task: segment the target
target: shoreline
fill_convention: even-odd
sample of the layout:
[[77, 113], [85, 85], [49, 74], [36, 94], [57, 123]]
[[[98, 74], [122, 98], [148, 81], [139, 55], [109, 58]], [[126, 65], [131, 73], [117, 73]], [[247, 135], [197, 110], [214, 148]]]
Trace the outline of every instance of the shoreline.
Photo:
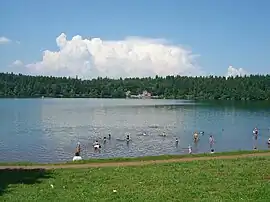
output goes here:
[[0, 170], [3, 169], [38, 169], [36, 168], [45, 169], [70, 168], [90, 168], [94, 167], [129, 166], [139, 166], [151, 164], [160, 163], [186, 162], [196, 160], [205, 160], [224, 159], [243, 158], [247, 157], [251, 157], [270, 156], [270, 150], [259, 150], [255, 151], [241, 150], [242, 151], [219, 152], [211, 154], [211, 153], [192, 154], [174, 155], [147, 156], [142, 157], [120, 158], [111, 158], [91, 159], [76, 161], [75, 162], [71, 161], [59, 163], [42, 163], [20, 162], [15, 162], [10, 163], [0, 162]]

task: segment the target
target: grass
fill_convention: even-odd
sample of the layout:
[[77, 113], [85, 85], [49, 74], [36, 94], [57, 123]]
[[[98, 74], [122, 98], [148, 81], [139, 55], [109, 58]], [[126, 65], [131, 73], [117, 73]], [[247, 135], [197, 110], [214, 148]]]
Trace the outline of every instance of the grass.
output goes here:
[[[47, 171], [41, 170], [28, 171], [24, 170], [0, 170], [0, 197], [1, 201], [24, 201], [28, 202], [35, 201], [85, 201], [114, 202], [145, 201], [149, 202], [153, 201], [157, 202], [162, 201], [178, 202], [195, 201], [215, 202], [220, 201], [244, 201], [242, 202], [253, 201], [266, 202], [270, 201], [270, 157], [254, 157], [248, 158], [221, 160], [197, 161], [177, 163], [148, 165], [139, 167], [114, 167], [99, 168], [68, 170], [70, 169], [59, 169]], [[114, 194], [113, 190], [117, 190]]]
[[222, 152], [218, 152], [213, 154], [207, 153], [194, 154], [190, 155], [185, 154], [181, 155], [169, 155], [149, 156], [138, 157], [122, 158], [111, 158], [95, 159], [91, 159], [79, 161], [71, 162], [73, 161], [59, 163], [47, 164], [43, 164], [27, 162], [14, 162], [8, 163], [10, 162], [4, 162], [0, 163], [0, 167], [2, 165], [8, 166], [9, 165], [54, 165], [75, 164], [80, 164], [95, 163], [99, 163], [120, 162], [128, 162], [139, 161], [160, 160], [174, 159], [187, 158], [195, 157], [214, 156], [235, 155], [247, 154], [260, 153], [265, 153], [270, 152], [270, 150], [254, 150], [256, 151], [248, 150], [249, 151], [242, 150], [238, 150], [240, 151]]

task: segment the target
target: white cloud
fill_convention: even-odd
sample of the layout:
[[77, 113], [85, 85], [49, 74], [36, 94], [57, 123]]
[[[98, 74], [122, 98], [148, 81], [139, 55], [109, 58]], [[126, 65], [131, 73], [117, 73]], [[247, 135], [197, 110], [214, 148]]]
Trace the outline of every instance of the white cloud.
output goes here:
[[112, 41], [101, 40], [100, 38], [84, 39], [80, 35], [75, 36], [70, 40], [68, 40], [66, 35], [63, 33], [55, 39], [59, 50], [56, 52], [48, 50], [43, 51], [43, 57], [41, 61], [26, 65], [26, 73], [59, 76], [73, 76], [77, 75], [81, 78], [91, 78], [99, 76], [106, 76], [114, 78], [123, 77], [139, 77], [161, 75], [159, 76], [173, 75], [177, 74], [194, 76], [204, 74], [196, 63], [196, 56], [191, 51], [177, 45], [173, 45], [163, 39], [153, 39], [134, 37], [129, 37], [124, 40]]
[[23, 66], [23, 62], [20, 60], [16, 60], [10, 65], [13, 66]]
[[227, 72], [226, 76], [228, 77], [233, 76], [231, 77], [240, 76], [249, 75], [249, 73], [245, 70], [242, 68], [240, 68], [238, 69], [231, 66], [229, 66]]
[[3, 36], [1, 36], [0, 39], [0, 46], [2, 44], [6, 44], [10, 42], [11, 42], [11, 40]]

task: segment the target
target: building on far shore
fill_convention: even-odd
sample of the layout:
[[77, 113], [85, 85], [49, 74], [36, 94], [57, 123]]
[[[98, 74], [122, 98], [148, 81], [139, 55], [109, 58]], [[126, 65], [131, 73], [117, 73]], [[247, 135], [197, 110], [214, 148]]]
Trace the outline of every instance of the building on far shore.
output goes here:
[[140, 94], [136, 95], [132, 95], [131, 92], [132, 91], [127, 91], [126, 94], [126, 98], [141, 99], [156, 99], [159, 97], [157, 96], [151, 96], [153, 95], [149, 92], [145, 90]]

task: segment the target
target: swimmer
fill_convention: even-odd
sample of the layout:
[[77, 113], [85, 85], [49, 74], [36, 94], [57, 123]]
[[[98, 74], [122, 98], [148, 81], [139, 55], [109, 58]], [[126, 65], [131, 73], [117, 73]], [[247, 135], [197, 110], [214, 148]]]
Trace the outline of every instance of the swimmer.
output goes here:
[[200, 131], [200, 135], [204, 135], [204, 131]]
[[270, 146], [270, 137], [267, 142], [268, 146]]
[[111, 134], [108, 134], [108, 139], [111, 140]]
[[253, 135], [255, 139], [256, 140], [257, 140], [259, 131], [257, 131], [259, 130], [255, 127], [253, 131]]
[[178, 145], [179, 141], [177, 137], [175, 140], [176, 145]]
[[210, 152], [211, 154], [215, 153], [213, 147]]
[[106, 144], [107, 138], [105, 136], [103, 139], [103, 144]]
[[193, 136], [195, 144], [199, 139], [199, 137], [197, 132], [195, 132]]
[[164, 137], [166, 137], [166, 135], [164, 131], [162, 135]]

